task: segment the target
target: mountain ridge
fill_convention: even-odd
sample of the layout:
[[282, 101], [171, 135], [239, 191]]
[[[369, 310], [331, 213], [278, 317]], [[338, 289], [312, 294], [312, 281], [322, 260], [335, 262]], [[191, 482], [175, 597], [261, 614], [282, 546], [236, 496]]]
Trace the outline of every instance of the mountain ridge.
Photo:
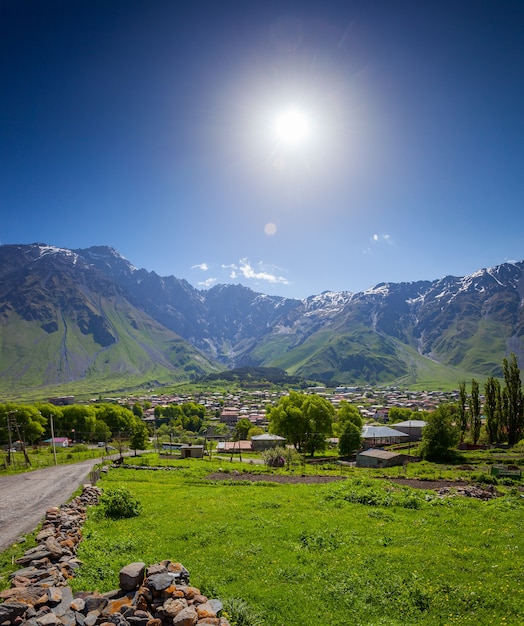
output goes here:
[[198, 290], [182, 279], [137, 268], [113, 248], [99, 245], [84, 249], [68, 249], [37, 243], [0, 245], [0, 387], [28, 386], [43, 387], [74, 381], [139, 381], [149, 384], [191, 379], [226, 368], [249, 366], [281, 367], [290, 374], [329, 383], [416, 384], [422, 379], [421, 372], [433, 369], [436, 377], [500, 376], [502, 359], [513, 351], [520, 360], [523, 354], [524, 320], [521, 307], [524, 295], [524, 261], [481, 269], [465, 277], [446, 276], [438, 279], [398, 283], [380, 283], [360, 293], [325, 291], [300, 300], [262, 294], [242, 285], [217, 285], [208, 290]]

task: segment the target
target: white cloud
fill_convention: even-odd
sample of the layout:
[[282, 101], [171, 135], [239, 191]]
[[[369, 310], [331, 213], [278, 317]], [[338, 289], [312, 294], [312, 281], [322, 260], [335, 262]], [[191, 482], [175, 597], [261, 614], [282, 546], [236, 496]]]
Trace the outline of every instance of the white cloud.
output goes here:
[[194, 265], [190, 268], [193, 270], [194, 269], [198, 269], [202, 271], [207, 271], [209, 268], [206, 262], [203, 263]]
[[198, 285], [205, 288], [209, 288], [210, 287], [217, 282], [217, 279], [215, 278], [209, 278], [204, 281], [202, 281], [198, 282]]
[[387, 243], [391, 243], [391, 238], [389, 234], [383, 234], [381, 235], [377, 234], [373, 234], [371, 238], [370, 239], [371, 242], [375, 244], [383, 242]]
[[252, 266], [247, 258], [239, 260], [239, 266], [238, 268], [241, 274], [247, 279], [260, 280], [275, 284], [277, 283], [284, 284], [289, 284], [289, 281], [285, 277], [276, 275], [276, 274], [269, 271], [270, 268], [264, 268], [260, 262], [259, 265], [259, 271], [256, 271]]

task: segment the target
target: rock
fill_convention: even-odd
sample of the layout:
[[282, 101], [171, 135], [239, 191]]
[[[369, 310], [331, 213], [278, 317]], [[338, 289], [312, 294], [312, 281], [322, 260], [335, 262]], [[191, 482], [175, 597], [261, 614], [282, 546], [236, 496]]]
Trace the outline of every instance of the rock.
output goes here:
[[219, 600], [215, 601], [211, 600], [203, 604], [197, 605], [196, 609], [199, 620], [204, 618], [211, 617], [217, 617], [218, 612], [222, 611], [222, 604]]
[[182, 610], [188, 607], [187, 599], [181, 598], [168, 598], [164, 603], [158, 610], [158, 613], [161, 615], [167, 616], [172, 618], [179, 614]]
[[94, 610], [89, 611], [85, 617], [84, 624], [84, 626], [94, 626], [97, 622], [98, 618], [99, 618], [101, 613], [98, 609], [94, 609]]
[[54, 613], [51, 612], [38, 615], [34, 618], [36, 622], [39, 626], [54, 626], [59, 623], [59, 619]]
[[56, 615], [60, 617], [64, 616], [67, 612], [71, 612], [71, 604], [73, 600], [73, 596], [71, 588], [66, 586], [60, 588], [62, 596], [60, 602], [56, 606], [52, 606], [52, 610]]
[[27, 610], [29, 608], [27, 604], [20, 602], [15, 601], [11, 602], [6, 602], [0, 605], [0, 624], [5, 622], [14, 623], [15, 619], [22, 616]]
[[85, 604], [85, 600], [82, 598], [74, 598], [71, 603], [71, 607], [74, 611], [78, 611], [80, 612], [84, 610]]
[[161, 564], [156, 564], [148, 567], [146, 571], [146, 574], [148, 577], [156, 574], [163, 573], [167, 571], [167, 567], [165, 565]]
[[141, 562], [136, 562], [128, 565], [121, 569], [119, 575], [119, 585], [122, 590], [131, 590], [138, 589], [142, 583], [144, 579], [145, 567], [145, 563]]
[[162, 573], [151, 575], [146, 579], [145, 584], [151, 589], [158, 592], [163, 590], [170, 586], [173, 582], [173, 575], [167, 571]]
[[48, 598], [48, 602], [51, 604], [57, 604], [61, 602], [63, 596], [62, 589], [57, 587], [49, 587], [47, 591]]
[[172, 621], [173, 626], [194, 626], [198, 621], [198, 616], [195, 607], [189, 606], [175, 616]]
[[114, 613], [108, 618], [108, 622], [113, 625], [118, 626], [128, 626], [129, 624], [125, 617], [120, 613]]

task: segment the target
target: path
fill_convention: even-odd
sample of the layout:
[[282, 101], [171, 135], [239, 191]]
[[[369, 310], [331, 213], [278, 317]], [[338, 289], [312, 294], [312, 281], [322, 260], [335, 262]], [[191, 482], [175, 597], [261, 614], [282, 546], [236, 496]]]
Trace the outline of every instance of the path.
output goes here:
[[42, 469], [19, 474], [4, 476], [0, 477], [0, 552], [4, 551], [26, 534], [31, 533], [38, 525], [44, 517], [46, 509], [52, 506], [59, 506], [69, 500], [71, 496], [79, 486], [87, 482], [89, 473], [95, 464], [99, 463], [101, 459], [97, 458], [73, 464], [53, 466]]

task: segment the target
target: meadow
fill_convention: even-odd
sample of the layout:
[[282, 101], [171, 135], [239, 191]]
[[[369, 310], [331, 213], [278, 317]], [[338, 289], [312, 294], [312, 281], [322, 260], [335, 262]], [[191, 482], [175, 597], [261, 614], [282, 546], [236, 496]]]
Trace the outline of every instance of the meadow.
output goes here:
[[[524, 499], [516, 487], [505, 487], [504, 496], [488, 501], [462, 497], [439, 498], [434, 492], [401, 486], [352, 468], [344, 474], [345, 480], [324, 484], [279, 484], [265, 480], [257, 483], [238, 479], [233, 464], [222, 464], [231, 477], [224, 481], [209, 480], [221, 461], [194, 460], [171, 462], [173, 469], [167, 471], [112, 469], [98, 484], [106, 491], [124, 487], [140, 501], [142, 509], [139, 516], [116, 521], [103, 516], [100, 508], [91, 508], [79, 554], [84, 564], [72, 585], [74, 589], [107, 591], [117, 587], [120, 567], [137, 560], [150, 564], [166, 559], [181, 561], [190, 572], [191, 582], [207, 595], [222, 598], [232, 622], [238, 626], [340, 625], [355, 624], [363, 626], [450, 625], [519, 625], [523, 623], [524, 592], [521, 583], [524, 560], [524, 537], [521, 527]], [[251, 472], [267, 472], [265, 468], [247, 466]]]

